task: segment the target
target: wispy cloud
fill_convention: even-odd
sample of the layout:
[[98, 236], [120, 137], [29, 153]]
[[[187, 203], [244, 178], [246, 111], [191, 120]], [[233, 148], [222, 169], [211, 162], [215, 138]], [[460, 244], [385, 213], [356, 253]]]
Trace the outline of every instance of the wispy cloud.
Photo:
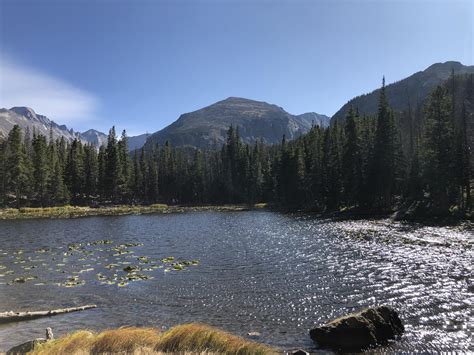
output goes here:
[[36, 112], [47, 116], [58, 123], [63, 124], [74, 124], [94, 121], [96, 117], [96, 113], [99, 103], [98, 98], [92, 94], [78, 88], [71, 84], [47, 74], [15, 63], [12, 60], [0, 59], [0, 107], [9, 108], [15, 106], [27, 106], [32, 108]]

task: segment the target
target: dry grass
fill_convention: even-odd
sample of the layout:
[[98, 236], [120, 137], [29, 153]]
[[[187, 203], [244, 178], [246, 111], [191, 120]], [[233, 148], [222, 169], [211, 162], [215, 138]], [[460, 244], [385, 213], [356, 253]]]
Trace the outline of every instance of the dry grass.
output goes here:
[[65, 206], [38, 208], [25, 207], [20, 209], [8, 208], [0, 209], [0, 220], [15, 219], [44, 218], [74, 218], [92, 216], [111, 216], [135, 214], [139, 214], [158, 213], [162, 214], [167, 213], [176, 213], [198, 211], [241, 211], [247, 209], [243, 206], [234, 205], [212, 206], [169, 206], [165, 204], [155, 204], [148, 206], [124, 205], [96, 208], [73, 206]]
[[88, 354], [88, 351], [91, 347], [95, 338], [95, 334], [89, 331], [81, 330], [60, 338], [40, 345], [36, 347], [33, 353], [38, 354], [50, 355], [71, 354]]
[[209, 326], [201, 324], [185, 324], [171, 329], [162, 335], [154, 350], [166, 353], [199, 352], [221, 353], [230, 354], [237, 354], [241, 355], [248, 354], [270, 354], [276, 351], [265, 345], [250, 341]]
[[97, 335], [91, 348], [91, 353], [110, 353], [125, 352], [130, 353], [139, 348], [153, 348], [156, 344], [160, 336], [159, 332], [155, 329], [151, 328], [119, 328], [121, 329], [107, 330]]
[[206, 325], [198, 324], [187, 324], [174, 327], [163, 333], [151, 328], [138, 328], [130, 327], [104, 331], [100, 333], [94, 333], [87, 331], [78, 331], [38, 346], [32, 353], [44, 355], [69, 354], [83, 355], [96, 354], [157, 354], [170, 353], [193, 354], [204, 353], [209, 354], [213, 353], [242, 355], [251, 354], [269, 354], [276, 353], [276, 350], [268, 346], [251, 341], [245, 339]]

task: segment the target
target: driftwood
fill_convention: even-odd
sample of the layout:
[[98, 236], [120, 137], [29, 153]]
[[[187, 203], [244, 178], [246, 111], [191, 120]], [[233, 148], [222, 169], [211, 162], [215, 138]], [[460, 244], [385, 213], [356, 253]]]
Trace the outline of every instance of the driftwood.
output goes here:
[[85, 305], [85, 306], [65, 308], [63, 309], [59, 309], [44, 311], [37, 311], [15, 312], [12, 311], [0, 313], [0, 324], [21, 321], [34, 319], [42, 317], [47, 317], [67, 313], [79, 311], [98, 307], [95, 305]]

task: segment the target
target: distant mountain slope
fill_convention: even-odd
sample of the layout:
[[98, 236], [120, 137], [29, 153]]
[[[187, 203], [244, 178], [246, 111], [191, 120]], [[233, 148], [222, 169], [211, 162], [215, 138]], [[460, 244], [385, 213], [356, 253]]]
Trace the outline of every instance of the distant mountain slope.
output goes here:
[[89, 143], [93, 144], [98, 147], [102, 146], [107, 144], [107, 135], [101, 132], [94, 129], [90, 129], [80, 134], [82, 140], [84, 140], [88, 142]]
[[252, 143], [259, 139], [270, 144], [280, 142], [284, 134], [289, 139], [293, 139], [307, 132], [313, 123], [317, 125], [327, 125], [330, 119], [326, 116], [310, 113], [297, 116], [290, 114], [278, 106], [258, 101], [235, 97], [230, 97], [194, 112], [182, 114], [177, 121], [150, 136], [145, 143], [145, 147], [149, 147], [158, 143], [163, 144], [168, 141], [175, 146], [193, 146], [203, 148], [218, 147], [225, 142], [227, 129], [232, 125], [238, 127], [242, 141], [246, 143]]
[[310, 113], [306, 113], [295, 116], [296, 119], [298, 120], [309, 129], [314, 125], [321, 127], [326, 127], [329, 125], [330, 119], [327, 115], [320, 114], [313, 112], [308, 112]]
[[[450, 76], [453, 70], [455, 74], [474, 73], [474, 66], [465, 66], [458, 62], [453, 61], [449, 61], [444, 63], [437, 63], [432, 65], [423, 71], [418, 72], [402, 80], [386, 86], [386, 92], [389, 103], [394, 110], [400, 112], [410, 110], [415, 113], [421, 110], [421, 105], [433, 89], [447, 80]], [[380, 88], [370, 93], [353, 98], [331, 117], [331, 122], [340, 121], [344, 119], [348, 110], [351, 105], [359, 110], [360, 114], [373, 114], [377, 112], [378, 99]]]
[[[31, 135], [34, 131], [49, 138], [51, 127], [54, 139], [63, 137], [69, 142], [77, 138], [84, 143], [90, 143], [98, 147], [107, 144], [107, 135], [99, 131], [92, 129], [86, 131], [82, 133], [76, 132], [72, 129], [68, 129], [66, 125], [59, 125], [44, 115], [36, 114], [33, 109], [26, 107], [14, 107], [10, 109], [0, 109], [0, 137], [6, 137], [14, 125], [19, 125], [25, 133], [29, 131]], [[137, 149], [142, 147], [148, 135], [143, 133], [142, 135], [129, 137], [129, 150]]]
[[147, 139], [150, 135], [149, 133], [144, 133], [146, 134], [140, 134], [142, 135], [128, 137], [128, 142], [129, 150], [132, 151], [136, 149], [139, 149], [143, 147]]
[[28, 129], [31, 135], [34, 131], [49, 138], [51, 127], [54, 139], [63, 136], [67, 141], [71, 141], [76, 138], [80, 138], [80, 134], [68, 128], [64, 125], [59, 125], [49, 119], [45, 116], [37, 114], [31, 108], [25, 107], [14, 107], [10, 109], [0, 109], [0, 134], [6, 137], [14, 125], [19, 125], [25, 133]]
[[[89, 130], [79, 134], [82, 140], [93, 144], [98, 147], [103, 145], [107, 145], [108, 139], [108, 135], [94, 129]], [[127, 137], [128, 141], [129, 151], [133, 151], [133, 150], [142, 148], [147, 138], [150, 134], [147, 133], [136, 136], [131, 136]]]

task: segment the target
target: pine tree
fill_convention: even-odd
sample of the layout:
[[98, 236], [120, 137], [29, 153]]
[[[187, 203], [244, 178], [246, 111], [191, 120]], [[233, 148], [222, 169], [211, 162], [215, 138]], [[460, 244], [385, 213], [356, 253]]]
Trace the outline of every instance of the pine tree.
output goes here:
[[118, 143], [118, 151], [120, 163], [120, 170], [119, 193], [121, 197], [122, 201], [126, 201], [130, 199], [131, 193], [131, 182], [130, 178], [131, 174], [131, 161], [129, 153], [128, 138], [125, 130], [123, 130], [120, 141]]
[[32, 141], [33, 157], [32, 161], [33, 165], [33, 186], [34, 196], [38, 203], [43, 207], [47, 205], [47, 183], [49, 178], [50, 170], [49, 162], [48, 157], [48, 150], [47, 146], [46, 137], [41, 135], [35, 135]]
[[15, 199], [17, 208], [21, 208], [21, 201], [28, 195], [31, 178], [31, 171], [29, 166], [28, 157], [26, 153], [26, 148], [24, 144], [22, 144], [21, 130], [19, 126], [15, 125], [9, 133], [5, 151], [5, 162], [6, 172], [5, 177], [6, 193], [13, 194]]
[[338, 140], [340, 134], [338, 125], [336, 124], [324, 131], [323, 154], [323, 159], [322, 163], [323, 169], [322, 193], [320, 194], [324, 197], [325, 207], [329, 210], [335, 210], [340, 204], [342, 186], [341, 185], [341, 169], [340, 146]]
[[120, 154], [116, 138], [115, 127], [112, 127], [109, 132], [108, 139], [108, 143], [105, 151], [106, 157], [105, 163], [104, 180], [104, 189], [105, 195], [109, 198], [115, 203], [119, 201], [121, 197], [120, 191], [121, 185], [123, 182], [122, 168], [120, 162]]
[[6, 140], [1, 137], [0, 138], [0, 207], [2, 207], [6, 205], [6, 161], [5, 157], [6, 149]]
[[144, 148], [142, 147], [141, 151], [139, 164], [140, 170], [140, 174], [142, 177], [141, 182], [141, 186], [138, 187], [138, 190], [142, 192], [142, 199], [143, 203], [148, 201], [149, 191], [148, 171], [148, 167]]
[[69, 203], [69, 194], [67, 189], [64, 183], [63, 174], [61, 166], [58, 155], [54, 153], [51, 164], [52, 168], [48, 181], [47, 185], [49, 205], [63, 205]]
[[107, 183], [106, 179], [107, 159], [106, 148], [102, 145], [99, 149], [97, 160], [98, 162], [98, 173], [97, 190], [99, 195], [103, 198], [105, 197], [106, 191], [106, 183]]
[[345, 202], [349, 205], [357, 204], [360, 200], [361, 187], [362, 183], [362, 161], [360, 153], [360, 148], [355, 116], [355, 112], [351, 106], [346, 117], [344, 129], [344, 138], [342, 162], [342, 170], [344, 197]]
[[431, 95], [425, 109], [425, 131], [423, 145], [423, 176], [426, 181], [431, 201], [435, 207], [435, 212], [445, 213], [448, 209], [453, 201], [451, 200], [453, 188], [455, 184], [455, 170], [453, 165], [454, 159], [454, 125], [451, 114], [452, 110], [451, 104], [451, 100], [445, 88], [438, 86]]
[[393, 194], [395, 187], [397, 171], [397, 133], [395, 129], [393, 113], [388, 104], [385, 91], [385, 79], [383, 79], [382, 87], [380, 91], [374, 147], [373, 154], [373, 160], [371, 170], [370, 185], [373, 186], [373, 195], [375, 207], [379, 207], [383, 210], [387, 210], [391, 209]]
[[74, 139], [68, 151], [65, 168], [64, 177], [65, 183], [70, 194], [72, 202], [76, 204], [82, 203], [84, 198], [85, 179], [84, 168], [84, 152], [82, 144], [79, 139]]
[[133, 196], [133, 202], [139, 201], [143, 201], [143, 196], [142, 185], [143, 177], [142, 172], [140, 168], [140, 162], [138, 156], [138, 151], [136, 150], [134, 151], [133, 160], [132, 186]]
[[159, 197], [158, 174], [158, 165], [157, 160], [155, 155], [154, 160], [153, 158], [148, 161], [148, 165], [147, 186], [148, 190], [147, 193], [148, 203], [154, 203], [158, 202]]
[[84, 163], [84, 177], [85, 181], [84, 192], [89, 199], [97, 194], [98, 178], [98, 173], [99, 167], [97, 151], [94, 145], [89, 144], [84, 146], [84, 157], [83, 155]]

